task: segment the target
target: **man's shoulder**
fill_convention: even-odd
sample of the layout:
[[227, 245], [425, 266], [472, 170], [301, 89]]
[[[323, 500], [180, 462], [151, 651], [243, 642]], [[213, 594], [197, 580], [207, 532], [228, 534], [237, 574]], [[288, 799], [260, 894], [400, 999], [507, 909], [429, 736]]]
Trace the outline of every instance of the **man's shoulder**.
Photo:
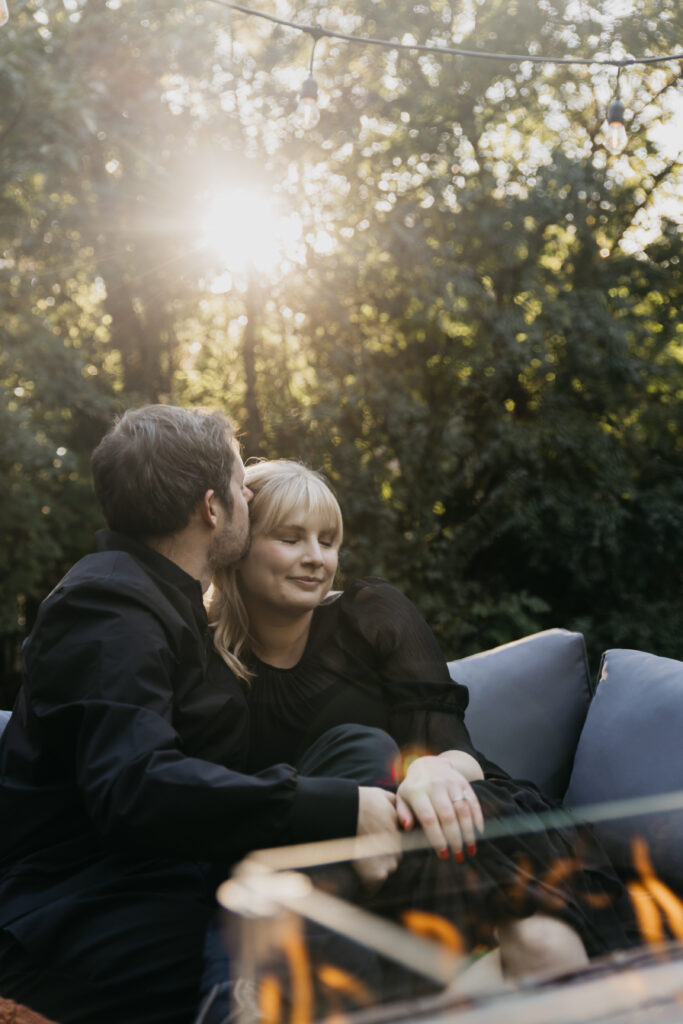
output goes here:
[[104, 615], [118, 617], [123, 613], [127, 619], [136, 614], [155, 618], [164, 626], [164, 631], [177, 629], [186, 616], [181, 615], [175, 603], [140, 561], [127, 551], [105, 550], [88, 554], [75, 563], [42, 603], [40, 617], [69, 615], [71, 610], [87, 607], [93, 614], [96, 608]]
[[175, 650], [191, 624], [190, 616], [182, 614], [136, 559], [125, 551], [103, 551], [86, 555], [75, 564], [42, 602], [32, 630], [23, 645], [24, 664], [27, 671], [34, 671], [38, 660], [47, 658], [68, 657], [76, 648], [100, 650], [113, 643], [121, 646], [121, 654], [144, 648], [151, 650], [162, 649]]
[[133, 555], [125, 551], [115, 550], [104, 550], [87, 554], [74, 564], [52, 591], [49, 597], [76, 588], [102, 589], [145, 594], [158, 598], [159, 588], [145, 568]]

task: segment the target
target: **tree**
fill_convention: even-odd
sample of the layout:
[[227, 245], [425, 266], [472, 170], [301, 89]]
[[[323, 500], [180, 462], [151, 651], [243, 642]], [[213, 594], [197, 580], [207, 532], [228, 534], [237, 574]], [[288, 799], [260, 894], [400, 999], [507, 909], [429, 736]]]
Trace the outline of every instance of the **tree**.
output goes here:
[[[324, 111], [318, 129], [306, 135], [291, 120], [310, 54], [310, 38], [238, 15], [200, 1], [175, 8], [164, 0], [30, 0], [0, 32], [0, 193], [3, 437], [0, 483], [11, 497], [2, 521], [6, 576], [0, 606], [11, 647], [24, 630], [16, 608], [31, 607], [90, 541], [98, 516], [88, 482], [88, 454], [117, 409], [144, 401], [220, 404], [245, 426], [244, 454], [287, 455], [325, 469], [340, 492], [347, 526], [344, 574], [379, 573], [406, 589], [435, 626], [449, 655], [464, 654], [551, 624], [582, 627], [594, 650], [617, 643], [683, 656], [675, 623], [680, 615], [681, 491], [680, 161], [662, 140], [679, 74], [675, 65], [623, 70], [621, 81], [631, 136], [625, 159], [608, 158], [600, 142], [604, 113], [615, 88], [614, 71], [410, 54], [322, 39], [315, 54]], [[680, 34], [680, 13], [673, 0], [637, 0], [633, 11], [611, 20], [585, 5], [557, 3], [379, 4], [296, 5], [296, 20], [386, 38], [410, 33], [417, 42], [529, 53], [596, 53], [671, 53]], [[198, 240], [208, 198], [223, 188], [257, 188], [300, 227], [296, 243], [272, 276], [227, 266]], [[227, 226], [244, 243], [250, 228]]]
[[[629, 165], [610, 163], [599, 141], [602, 115], [589, 84], [567, 68], [491, 70], [492, 65], [366, 54], [349, 60], [348, 49], [331, 43], [323, 71], [336, 86], [329, 99], [333, 109], [307, 153], [324, 137], [323, 173], [309, 166], [308, 181], [323, 181], [316, 199], [318, 220], [342, 236], [332, 256], [315, 258], [295, 307], [308, 311], [295, 343], [292, 367], [306, 355], [306, 396], [268, 395], [273, 452], [313, 452], [338, 483], [349, 528], [348, 573], [374, 570], [403, 585], [438, 627], [447, 650], [477, 649], [557, 622], [586, 629], [594, 651], [613, 643], [637, 643], [671, 655], [683, 653], [673, 622], [680, 611], [680, 322], [680, 231], [664, 217], [649, 246], [633, 230], [659, 189], [680, 184], [680, 163], [663, 155], [646, 128], [667, 117], [664, 106], [656, 116], [650, 100], [662, 103], [678, 81], [676, 70], [658, 70], [640, 78]], [[676, 34], [672, 4], [640, 4], [641, 19], [601, 25], [592, 18], [582, 26], [563, 5], [471, 8], [471, 28], [461, 45], [473, 49], [494, 35], [514, 51], [575, 52], [619, 36], [639, 54], [674, 47]], [[410, 25], [418, 41], [458, 38], [450, 7], [435, 4], [415, 10], [407, 4], [374, 13], [364, 31], [389, 37], [397, 24]], [[306, 425], [305, 442], [296, 424], [302, 415]]]

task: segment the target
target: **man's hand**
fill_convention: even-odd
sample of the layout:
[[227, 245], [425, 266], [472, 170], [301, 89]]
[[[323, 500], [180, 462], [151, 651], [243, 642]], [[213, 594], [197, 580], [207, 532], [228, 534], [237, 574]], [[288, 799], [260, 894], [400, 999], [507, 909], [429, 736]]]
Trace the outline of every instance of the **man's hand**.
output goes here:
[[376, 834], [377, 840], [376, 844], [381, 852], [376, 855], [359, 858], [353, 862], [354, 869], [367, 888], [378, 889], [392, 872], [397, 868], [401, 858], [400, 839], [396, 809], [396, 797], [391, 793], [377, 787], [359, 787], [359, 798], [357, 832], [358, 837]]
[[463, 846], [471, 856], [476, 852], [475, 831], [483, 832], [484, 820], [479, 801], [466, 776], [443, 756], [420, 756], [410, 766], [403, 781], [397, 790], [396, 808], [404, 829], [412, 828], [416, 820], [422, 826], [429, 841], [440, 856], [447, 858], [449, 848], [460, 862], [464, 857]]

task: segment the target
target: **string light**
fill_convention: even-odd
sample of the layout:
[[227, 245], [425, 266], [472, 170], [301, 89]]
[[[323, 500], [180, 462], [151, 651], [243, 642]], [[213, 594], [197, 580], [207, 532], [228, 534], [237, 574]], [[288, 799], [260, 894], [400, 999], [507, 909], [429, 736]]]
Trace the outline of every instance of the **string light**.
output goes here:
[[620, 81], [621, 67], [618, 68], [615, 97], [610, 105], [607, 117], [608, 129], [605, 141], [605, 148], [614, 155], [619, 155], [624, 149], [627, 143], [627, 135], [624, 122], [624, 116], [625, 110], [624, 105], [620, 98]]
[[[229, 9], [311, 35], [313, 42], [309, 74], [302, 85], [296, 114], [299, 124], [305, 129], [313, 128], [319, 123], [320, 113], [317, 102], [318, 86], [313, 74], [313, 62], [316, 43], [324, 37], [367, 45], [380, 46], [388, 49], [409, 51], [439, 55], [453, 55], [488, 60], [564, 65], [581, 65], [614, 66], [618, 67], [616, 94], [608, 110], [608, 131], [604, 146], [613, 154], [620, 154], [626, 146], [627, 136], [624, 121], [624, 106], [619, 95], [619, 76], [624, 66], [651, 65], [683, 59], [683, 52], [653, 57], [612, 58], [546, 57], [537, 55], [501, 53], [415, 43], [352, 35], [312, 25], [298, 23], [227, 0], [209, 0]], [[0, 0], [0, 27], [9, 21], [8, 0]]]
[[305, 129], [310, 129], [315, 127], [318, 123], [320, 119], [320, 111], [317, 104], [318, 90], [318, 86], [313, 76], [309, 75], [302, 84], [299, 103], [297, 107], [297, 118], [301, 126]]
[[299, 102], [297, 107], [296, 116], [299, 125], [305, 130], [314, 128], [320, 120], [320, 111], [317, 103], [318, 93], [318, 86], [313, 74], [315, 47], [322, 34], [316, 30], [312, 30], [313, 42], [308, 76], [303, 83], [299, 96]]
[[452, 55], [487, 60], [495, 60], [509, 62], [527, 62], [541, 64], [614, 66], [618, 67], [616, 94], [608, 110], [608, 130], [604, 146], [615, 155], [622, 152], [628, 142], [624, 121], [624, 106], [619, 95], [619, 76], [623, 67], [638, 65], [653, 65], [683, 59], [683, 52], [653, 57], [610, 58], [546, 57], [537, 55], [500, 53], [398, 41], [352, 35], [311, 25], [298, 23], [227, 0], [210, 0], [229, 9], [311, 35], [314, 40], [309, 76], [304, 82], [300, 91], [296, 117], [303, 128], [311, 128], [318, 124], [320, 115], [317, 103], [318, 87], [312, 73], [315, 45], [320, 38], [326, 37], [365, 45], [380, 46], [389, 49], [410, 51], [440, 55]]

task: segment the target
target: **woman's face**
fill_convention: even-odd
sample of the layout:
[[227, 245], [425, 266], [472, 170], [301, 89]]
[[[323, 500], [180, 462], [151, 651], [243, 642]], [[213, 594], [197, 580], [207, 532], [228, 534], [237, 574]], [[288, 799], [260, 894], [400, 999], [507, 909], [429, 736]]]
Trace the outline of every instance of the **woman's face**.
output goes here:
[[335, 539], [334, 524], [303, 512], [294, 512], [280, 525], [267, 534], [254, 531], [247, 555], [236, 566], [241, 593], [250, 615], [266, 607], [288, 615], [310, 611], [318, 605], [330, 590], [338, 564], [338, 544]]

